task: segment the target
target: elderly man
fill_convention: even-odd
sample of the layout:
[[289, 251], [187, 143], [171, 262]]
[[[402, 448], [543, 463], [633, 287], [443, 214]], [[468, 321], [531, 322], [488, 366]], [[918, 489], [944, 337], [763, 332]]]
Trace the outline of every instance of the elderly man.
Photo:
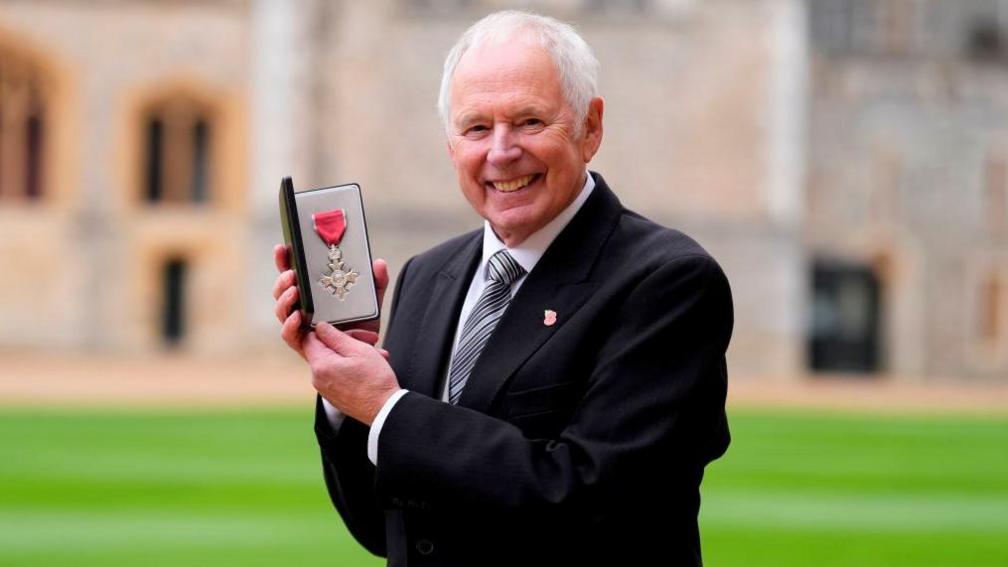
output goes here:
[[[325, 479], [333, 502], [357, 541], [392, 565], [700, 565], [699, 488], [705, 465], [723, 453], [730, 441], [724, 408], [726, 385], [725, 353], [733, 324], [729, 286], [718, 264], [693, 240], [624, 209], [602, 177], [585, 169], [602, 142], [603, 101], [596, 93], [597, 60], [573, 29], [552, 19], [520, 12], [501, 12], [484, 18], [465, 32], [446, 59], [439, 102], [462, 194], [485, 220], [483, 228], [448, 241], [407, 261], [398, 277], [383, 349], [375, 348], [377, 325], [338, 330], [324, 323], [305, 333], [294, 305], [297, 291], [282, 246], [275, 251], [280, 274], [274, 291], [283, 338], [308, 361], [320, 399], [315, 420]], [[374, 270], [380, 292], [388, 285], [387, 267], [379, 259]]]

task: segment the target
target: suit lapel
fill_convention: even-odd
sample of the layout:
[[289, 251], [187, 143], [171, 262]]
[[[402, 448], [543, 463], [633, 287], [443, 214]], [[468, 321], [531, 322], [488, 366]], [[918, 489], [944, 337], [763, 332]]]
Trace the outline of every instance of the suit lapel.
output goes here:
[[[600, 176], [595, 175], [596, 187], [581, 209], [551, 245], [518, 291], [485, 347], [470, 375], [458, 404], [486, 413], [501, 389], [520, 366], [574, 315], [600, 283], [588, 279], [605, 242], [615, 225], [622, 207]], [[557, 313], [555, 325], [545, 325], [544, 318], [547, 308]]]
[[430, 296], [420, 328], [416, 329], [417, 335], [407, 375], [410, 380], [402, 386], [440, 400], [441, 394], [438, 388], [446, 368], [445, 364], [457, 324], [459, 313], [470, 283], [471, 276], [479, 262], [482, 246], [481, 231], [477, 232], [439, 272], [433, 284]]

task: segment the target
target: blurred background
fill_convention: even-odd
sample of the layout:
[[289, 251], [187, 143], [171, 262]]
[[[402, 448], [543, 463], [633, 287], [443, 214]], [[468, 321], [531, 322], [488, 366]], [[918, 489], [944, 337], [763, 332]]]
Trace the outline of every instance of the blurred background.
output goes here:
[[729, 353], [734, 447], [709, 469], [702, 520], [706, 558], [714, 565], [1008, 565], [1008, 253], [1008, 0], [378, 0], [366, 2], [307, 0], [0, 0], [0, 441], [0, 564], [264, 564], [330, 561], [338, 565], [380, 565], [356, 548], [326, 501], [310, 426], [313, 394], [300, 361], [282, 346], [272, 311], [272, 245], [281, 240], [277, 194], [281, 176], [291, 175], [298, 189], [355, 181], [362, 185], [374, 255], [389, 260], [393, 279], [406, 258], [480, 223], [458, 192], [435, 106], [443, 56], [460, 33], [479, 17], [498, 8], [530, 8], [574, 23], [600, 58], [606, 133], [594, 163], [627, 206], [695, 237], [721, 262], [733, 286], [737, 324]]

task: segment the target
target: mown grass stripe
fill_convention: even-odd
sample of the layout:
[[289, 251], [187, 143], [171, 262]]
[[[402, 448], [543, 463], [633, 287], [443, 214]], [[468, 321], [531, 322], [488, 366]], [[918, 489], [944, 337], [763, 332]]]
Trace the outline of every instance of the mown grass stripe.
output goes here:
[[[3, 410], [0, 419], [0, 566], [65, 564], [103, 566], [334, 564], [344, 567], [383, 565], [356, 545], [327, 500], [319, 469], [319, 457], [311, 429], [311, 407], [290, 410], [240, 409], [72, 411]], [[709, 466], [704, 482], [701, 524], [706, 564], [716, 566], [778, 567], [791, 565], [891, 567], [1004, 567], [1008, 558], [1008, 419], [957, 417], [887, 416], [783, 411], [731, 411], [733, 442], [726, 456]]]

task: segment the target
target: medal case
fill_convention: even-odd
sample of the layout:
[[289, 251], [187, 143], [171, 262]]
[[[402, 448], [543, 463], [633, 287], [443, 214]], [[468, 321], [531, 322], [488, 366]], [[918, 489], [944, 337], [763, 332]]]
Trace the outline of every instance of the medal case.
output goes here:
[[[281, 182], [279, 200], [284, 241], [288, 249], [291, 266], [295, 271], [299, 296], [298, 306], [302, 317], [302, 327], [313, 327], [319, 322], [325, 321], [335, 325], [378, 318], [379, 311], [372, 269], [372, 262], [360, 187], [354, 183], [295, 192], [291, 177], [284, 177]], [[326, 241], [335, 240], [335, 246]]]

